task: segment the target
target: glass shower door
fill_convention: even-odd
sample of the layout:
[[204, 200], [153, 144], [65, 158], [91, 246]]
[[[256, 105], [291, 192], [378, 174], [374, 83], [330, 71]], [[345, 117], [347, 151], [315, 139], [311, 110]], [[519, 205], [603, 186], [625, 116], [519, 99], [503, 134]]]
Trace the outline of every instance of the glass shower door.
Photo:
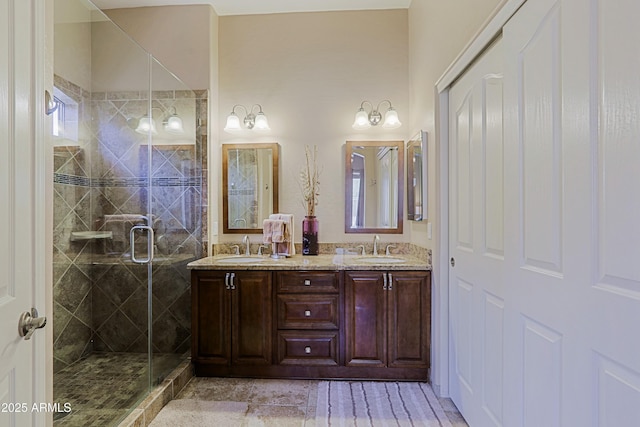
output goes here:
[[185, 356], [189, 349], [190, 313], [190, 291], [186, 263], [201, 255], [201, 154], [202, 138], [196, 125], [196, 112], [203, 104], [202, 99], [186, 87], [89, 2], [81, 0], [54, 0], [54, 92], [58, 106], [53, 126], [54, 152], [54, 401], [71, 403], [71, 412], [56, 414], [56, 423], [67, 425], [114, 425], [148, 395], [150, 388], [165, 377]]
[[151, 64], [151, 107], [156, 129], [151, 135], [149, 200], [155, 240], [152, 274], [153, 280], [150, 284], [152, 307], [150, 323], [153, 331], [151, 345], [153, 382], [158, 383], [179, 363], [186, 360], [190, 353], [191, 298], [190, 293], [190, 274], [185, 265], [202, 255], [202, 196], [201, 192], [202, 172], [202, 137], [198, 118], [207, 99], [191, 90], [154, 58]]

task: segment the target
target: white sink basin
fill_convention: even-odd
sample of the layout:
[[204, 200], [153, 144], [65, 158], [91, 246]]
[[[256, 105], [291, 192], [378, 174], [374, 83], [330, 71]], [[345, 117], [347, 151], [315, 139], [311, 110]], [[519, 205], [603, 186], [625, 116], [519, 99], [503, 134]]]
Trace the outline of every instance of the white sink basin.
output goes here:
[[244, 256], [231, 256], [233, 257], [222, 258], [215, 261], [216, 263], [229, 264], [239, 264], [258, 263], [263, 261], [267, 258], [258, 257]]
[[359, 262], [367, 263], [372, 264], [383, 264], [402, 263], [406, 262], [406, 259], [402, 258], [387, 256], [373, 256], [369, 257], [360, 257], [356, 259]]

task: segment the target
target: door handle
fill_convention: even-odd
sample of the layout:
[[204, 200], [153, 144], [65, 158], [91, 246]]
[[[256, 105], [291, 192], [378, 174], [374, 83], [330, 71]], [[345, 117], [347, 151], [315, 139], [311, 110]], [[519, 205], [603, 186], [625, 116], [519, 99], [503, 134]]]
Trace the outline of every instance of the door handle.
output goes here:
[[228, 271], [225, 275], [225, 287], [228, 291], [229, 290], [231, 289], [229, 284], [229, 280], [230, 274]]
[[235, 290], [236, 288], [234, 283], [235, 273], [230, 273], [230, 286], [231, 290]]
[[388, 290], [392, 290], [392, 274], [390, 273], [388, 273], [388, 284], [387, 288]]
[[451, 257], [450, 261], [451, 267], [455, 267], [455, 258]]
[[[143, 264], [147, 264], [153, 259], [154, 253], [154, 232], [152, 228], [148, 226], [136, 225], [138, 226], [133, 226], [130, 230], [130, 245], [131, 259], [134, 263]], [[148, 233], [147, 245], [148, 251], [148, 255], [146, 259], [137, 259], [135, 256], [135, 230], [146, 230]]]
[[19, 335], [25, 339], [25, 340], [29, 340], [37, 328], [38, 329], [43, 328], [46, 324], [47, 321], [46, 317], [38, 317], [38, 313], [36, 309], [32, 307], [31, 312], [23, 312], [19, 319], [19, 323], [18, 327], [19, 331]]
[[383, 290], [387, 290], [388, 289], [387, 280], [387, 274], [385, 273], [383, 273]]

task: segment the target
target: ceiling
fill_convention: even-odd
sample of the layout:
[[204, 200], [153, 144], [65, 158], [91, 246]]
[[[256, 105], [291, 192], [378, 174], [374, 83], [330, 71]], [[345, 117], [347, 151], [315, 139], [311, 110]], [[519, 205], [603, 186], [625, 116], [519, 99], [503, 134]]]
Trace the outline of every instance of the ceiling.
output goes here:
[[205, 4], [211, 5], [219, 16], [230, 15], [263, 14], [298, 12], [334, 11], [355, 10], [396, 9], [407, 9], [412, 0], [92, 0], [93, 3], [101, 9], [109, 9], [154, 6]]

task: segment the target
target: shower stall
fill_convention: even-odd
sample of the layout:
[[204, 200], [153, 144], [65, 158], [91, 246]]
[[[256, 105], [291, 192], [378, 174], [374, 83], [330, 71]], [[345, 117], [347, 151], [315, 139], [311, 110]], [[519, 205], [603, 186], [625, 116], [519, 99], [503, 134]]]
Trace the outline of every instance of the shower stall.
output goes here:
[[87, 0], [55, 0], [54, 51], [54, 110], [51, 115], [54, 146], [54, 314], [54, 400], [71, 404], [71, 412], [55, 414], [54, 424], [68, 426], [117, 425], [163, 378], [188, 357], [190, 346], [190, 278], [185, 264], [203, 255], [203, 152], [206, 140], [207, 90], [192, 91]]

